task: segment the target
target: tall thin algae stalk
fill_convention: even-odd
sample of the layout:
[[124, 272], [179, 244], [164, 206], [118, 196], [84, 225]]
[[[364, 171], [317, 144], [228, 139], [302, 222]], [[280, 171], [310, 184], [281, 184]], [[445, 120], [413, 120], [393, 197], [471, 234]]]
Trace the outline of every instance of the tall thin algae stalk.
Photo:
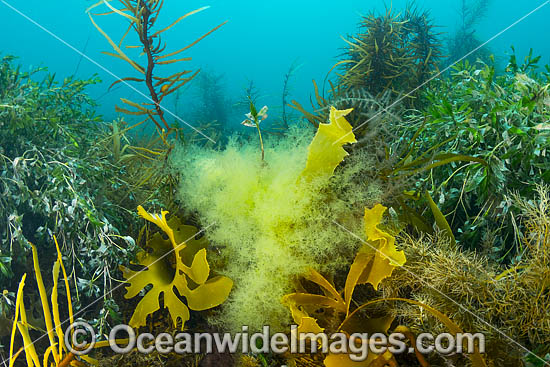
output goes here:
[[[173, 52], [164, 53], [167, 46], [161, 37], [162, 33], [166, 32], [184, 19], [209, 8], [203, 7], [186, 13], [164, 28], [156, 31], [154, 29], [165, 0], [117, 0], [119, 7], [111, 5], [112, 0], [103, 0], [86, 9], [92, 23], [111, 45], [115, 52], [103, 52], [103, 53], [125, 61], [141, 75], [137, 77], [125, 77], [114, 82], [109, 88], [121, 82], [127, 83], [131, 82], [144, 83], [147, 88], [150, 98], [150, 102], [137, 103], [121, 97], [121, 101], [132, 109], [117, 106], [116, 111], [130, 115], [147, 117], [140, 123], [150, 120], [154, 123], [159, 132], [163, 136], [172, 130], [165, 116], [166, 110], [162, 108], [161, 104], [165, 97], [178, 90], [192, 80], [200, 70], [183, 70], [169, 76], [157, 76], [155, 67], [192, 60], [191, 56], [178, 58], [176, 56], [187, 50], [221, 27], [226, 21], [213, 28], [191, 43]], [[117, 44], [110, 37], [96, 22], [93, 16], [100, 16], [116, 14], [125, 18], [129, 21], [129, 25]], [[141, 44], [137, 45], [124, 45], [124, 49], [137, 49], [142, 51], [140, 55], [146, 55], [146, 65], [141, 65], [122, 50], [124, 41], [132, 28], [136, 34]], [[92, 14], [91, 10], [103, 4], [111, 10], [103, 13]]]

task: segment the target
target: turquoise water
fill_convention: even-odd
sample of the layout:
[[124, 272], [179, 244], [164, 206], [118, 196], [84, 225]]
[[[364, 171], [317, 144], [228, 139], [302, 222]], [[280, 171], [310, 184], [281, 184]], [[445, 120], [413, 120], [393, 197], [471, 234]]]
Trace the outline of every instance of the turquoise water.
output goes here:
[[[201, 68], [215, 74], [222, 75], [226, 93], [231, 101], [240, 99], [249, 80], [254, 81], [262, 98], [261, 103], [280, 109], [283, 78], [293, 61], [301, 66], [293, 78], [291, 99], [296, 99], [306, 106], [313, 89], [312, 80], [322, 81], [326, 74], [337, 61], [345, 44], [341, 37], [355, 33], [360, 16], [372, 10], [383, 12], [385, 5], [382, 1], [341, 0], [336, 2], [320, 1], [266, 1], [262, 2], [242, 1], [168, 1], [159, 24], [168, 24], [179, 15], [209, 4], [209, 9], [187, 19], [165, 34], [169, 50], [175, 50], [189, 43], [213, 27], [227, 20], [227, 24], [191, 49], [185, 54], [194, 58], [184, 66], [193, 69]], [[125, 85], [106, 94], [108, 85], [114, 81], [113, 77], [8, 7], [5, 2], [0, 1], [0, 21], [5, 31], [0, 53], [17, 55], [24, 66], [43, 65], [60, 77], [75, 74], [82, 79], [97, 73], [104, 82], [90, 89], [90, 93], [100, 104], [98, 111], [108, 120], [115, 117], [114, 106], [121, 96], [136, 100], [143, 99]], [[105, 55], [100, 51], [111, 51], [109, 44], [93, 27], [85, 11], [92, 1], [13, 1], [8, 3], [116, 75], [123, 77], [133, 75], [127, 64]], [[550, 6], [544, 6], [490, 42], [491, 50], [504, 61], [513, 44], [521, 57], [532, 47], [536, 55], [542, 55], [542, 65], [550, 61], [547, 20], [550, 16]], [[540, 5], [544, 1], [492, 1], [487, 15], [475, 29], [482, 41], [489, 40]], [[454, 0], [439, 1], [417, 1], [418, 6], [431, 12], [434, 24], [441, 26], [440, 31], [450, 35], [459, 23], [458, 12], [462, 1]], [[116, 41], [124, 30], [125, 20], [115, 14], [98, 18], [98, 22]], [[186, 120], [186, 106], [193, 104], [193, 93], [183, 98], [183, 107], [177, 111]], [[406, 1], [393, 1], [393, 8], [399, 10], [404, 8]], [[167, 100], [165, 108], [173, 107], [173, 102]], [[164, 67], [167, 74], [171, 67]]]

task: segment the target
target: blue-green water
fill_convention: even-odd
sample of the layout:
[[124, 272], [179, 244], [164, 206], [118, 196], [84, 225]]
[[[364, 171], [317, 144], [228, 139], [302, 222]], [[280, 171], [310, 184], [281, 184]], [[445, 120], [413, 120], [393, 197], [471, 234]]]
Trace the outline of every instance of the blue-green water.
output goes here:
[[[226, 93], [231, 101], [239, 99], [249, 81], [254, 81], [262, 98], [261, 102], [280, 109], [283, 78], [292, 63], [296, 62], [301, 66], [291, 82], [292, 90], [291, 98], [308, 105], [309, 97], [313, 90], [312, 80], [322, 81], [327, 73], [338, 60], [345, 43], [342, 38], [356, 32], [360, 16], [374, 10], [383, 12], [386, 4], [382, 1], [341, 0], [336, 2], [320, 1], [266, 1], [262, 2], [242, 1], [173, 1], [167, 0], [159, 25], [168, 24], [179, 15], [209, 4], [209, 9], [187, 19], [165, 34], [169, 50], [175, 50], [189, 43], [213, 27], [226, 20], [227, 24], [191, 49], [185, 55], [194, 58], [183, 66], [194, 70], [198, 68], [222, 75]], [[104, 82], [90, 89], [90, 94], [100, 102], [99, 112], [108, 120], [115, 117], [114, 106], [122, 96], [139, 101], [141, 97], [124, 85], [106, 94], [107, 87], [116, 79], [11, 9], [2, 1], [0, 5], [0, 19], [4, 32], [0, 53], [18, 55], [23, 65], [43, 65], [60, 77], [75, 74], [82, 79], [97, 73]], [[491, 1], [487, 15], [475, 28], [480, 40], [486, 41], [496, 36], [489, 44], [492, 51], [505, 62], [511, 46], [515, 46], [518, 56], [524, 55], [533, 47], [535, 55], [543, 55], [542, 64], [548, 62], [550, 55], [547, 22], [550, 16], [550, 6], [544, 6], [502, 34], [497, 35], [545, 2], [541, 1], [506, 1]], [[119, 77], [134, 75], [126, 63], [102, 54], [101, 51], [111, 51], [109, 44], [94, 28], [85, 12], [91, 1], [13, 1], [8, 3]], [[434, 24], [439, 25], [444, 38], [455, 30], [458, 23], [461, 0], [417, 1], [418, 7], [430, 10]], [[126, 21], [116, 14], [98, 18], [98, 23], [117, 41], [124, 31]], [[187, 121], [186, 111], [193, 102], [193, 93], [183, 97], [178, 112]], [[393, 1], [393, 8], [399, 10], [405, 7], [405, 1]], [[165, 108], [173, 108], [173, 102], [165, 101]], [[167, 74], [174, 68], [164, 67]]]

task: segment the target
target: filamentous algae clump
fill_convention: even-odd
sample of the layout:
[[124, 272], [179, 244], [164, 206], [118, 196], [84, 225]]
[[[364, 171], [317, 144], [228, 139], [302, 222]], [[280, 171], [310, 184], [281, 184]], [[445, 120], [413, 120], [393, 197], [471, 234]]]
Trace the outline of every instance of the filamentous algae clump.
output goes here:
[[235, 287], [216, 321], [231, 330], [240, 330], [244, 324], [252, 330], [260, 330], [263, 325], [269, 325], [274, 329], [284, 330], [290, 322], [289, 312], [280, 302], [282, 297], [293, 290], [294, 280], [309, 268], [332, 273], [335, 269], [348, 265], [360, 243], [352, 237], [346, 236], [334, 222], [342, 223], [361, 234], [359, 217], [363, 208], [379, 200], [382, 191], [375, 184], [342, 193], [359, 169], [357, 165], [368, 165], [368, 161], [350, 161], [333, 176], [303, 181], [300, 176], [306, 164], [307, 150], [312, 135], [301, 130], [295, 130], [286, 137], [266, 146], [266, 161], [259, 160], [257, 143], [240, 144], [233, 140], [222, 152], [198, 148], [182, 147], [174, 156], [173, 165], [182, 178], [178, 197], [188, 210], [197, 213], [212, 243], [220, 247], [224, 265], [223, 273], [235, 281]]

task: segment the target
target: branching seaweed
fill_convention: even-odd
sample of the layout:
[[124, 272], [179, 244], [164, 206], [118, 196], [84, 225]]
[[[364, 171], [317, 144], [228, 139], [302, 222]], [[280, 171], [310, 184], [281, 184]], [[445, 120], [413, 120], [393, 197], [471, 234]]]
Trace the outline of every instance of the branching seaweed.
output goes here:
[[[191, 60], [191, 57], [178, 58], [177, 56], [195, 45], [210, 34], [220, 28], [225, 22], [213, 28], [191, 43], [175, 51], [163, 54], [167, 45], [161, 38], [161, 34], [172, 28], [181, 21], [190, 16], [207, 9], [208, 7], [199, 8], [181, 16], [165, 28], [153, 31], [164, 4], [164, 0], [117, 0], [122, 7], [118, 8], [111, 5], [111, 0], [102, 0], [88, 9], [88, 14], [93, 24], [111, 45], [115, 52], [103, 52], [103, 53], [125, 61], [140, 74], [140, 77], [125, 77], [114, 82], [110, 88], [119, 83], [137, 82], [146, 84], [150, 97], [150, 102], [139, 104], [124, 98], [120, 100], [131, 109], [116, 106], [117, 112], [138, 116], [145, 116], [153, 122], [160, 132], [172, 130], [165, 117], [165, 112], [160, 104], [167, 96], [178, 90], [192, 80], [201, 71], [184, 70], [166, 77], [155, 76], [154, 71], [156, 66], [168, 65]], [[117, 14], [129, 20], [129, 25], [118, 43], [115, 43], [112, 39], [95, 21], [93, 15]], [[125, 49], [142, 49], [142, 54], [147, 56], [147, 64], [143, 66], [129, 56], [122, 50], [123, 44], [131, 29], [135, 31], [142, 45], [125, 45]], [[100, 5], [104, 5], [110, 8], [109, 12], [92, 15], [91, 10]]]
[[290, 81], [299, 68], [301, 68], [302, 65], [294, 61], [289, 68], [289, 69], [285, 75], [284, 80], [282, 98], [282, 120], [284, 128], [288, 129], [289, 125], [288, 124], [288, 114], [286, 108], [288, 104], [288, 99], [291, 93]]
[[334, 66], [343, 66], [343, 72], [341, 76], [341, 84], [347, 89], [365, 89], [375, 96], [390, 90], [397, 96], [407, 92], [406, 97], [410, 97], [407, 101], [416, 104], [414, 89], [425, 82], [432, 73], [437, 70], [437, 62], [442, 56], [440, 45], [428, 12], [420, 10], [414, 6], [410, 6], [402, 13], [394, 13], [390, 7], [384, 14], [379, 16], [373, 12], [363, 18], [360, 23], [361, 30], [357, 35], [349, 37], [346, 41], [348, 45], [344, 59]]
[[[473, 64], [478, 58], [488, 64], [491, 53], [490, 49], [486, 46], [481, 47], [482, 43], [474, 27], [478, 25], [486, 16], [491, 0], [460, 0], [460, 7], [458, 11], [459, 15], [459, 24], [455, 33], [450, 36], [447, 41], [447, 50], [449, 57], [446, 64], [450, 65], [458, 60], [464, 58]], [[471, 54], [470, 54], [473, 50], [477, 50]]]
[[[540, 358], [531, 353], [529, 357], [541, 365], [541, 357], [550, 351], [550, 253], [550, 199], [547, 186], [537, 186], [537, 195], [532, 201], [515, 194], [511, 198], [521, 210], [514, 219], [521, 223], [519, 236], [525, 249], [515, 265], [503, 266], [481, 254], [461, 249], [444, 238], [438, 233], [433, 236], [422, 235], [419, 239], [407, 235], [399, 239], [405, 242], [407, 262], [402, 268], [398, 268], [384, 284], [385, 297], [399, 296], [424, 302], [450, 316], [464, 329], [480, 331], [486, 336], [486, 360], [496, 366], [520, 366], [525, 351], [509, 340], [513, 340], [534, 352], [540, 352]], [[398, 311], [403, 321], [415, 331], [429, 332], [436, 334], [444, 330], [432, 319], [415, 307], [403, 305]], [[462, 311], [458, 304], [468, 307], [477, 317]], [[424, 288], [423, 284], [431, 284]]]

